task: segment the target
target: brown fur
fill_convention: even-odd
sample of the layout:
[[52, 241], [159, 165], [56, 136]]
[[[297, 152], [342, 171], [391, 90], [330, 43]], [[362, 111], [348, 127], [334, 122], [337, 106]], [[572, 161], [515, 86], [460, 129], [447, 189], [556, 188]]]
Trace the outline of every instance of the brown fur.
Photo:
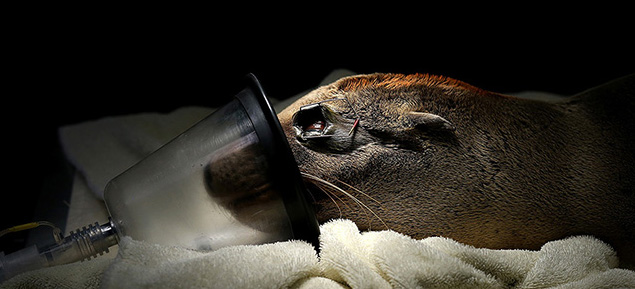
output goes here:
[[[634, 97], [635, 79], [632, 75], [556, 103], [527, 100], [485, 91], [453, 79], [428, 75], [373, 74], [345, 78], [311, 92], [278, 115], [302, 171], [336, 184], [356, 197], [373, 211], [377, 217], [341, 194], [332, 196], [312, 190], [318, 218], [321, 222], [340, 217], [352, 219], [362, 228], [371, 229], [389, 228], [416, 238], [439, 235], [479, 247], [537, 249], [547, 241], [583, 234], [593, 235], [615, 246], [622, 261], [635, 263], [635, 208]], [[330, 138], [302, 139], [294, 127], [294, 117], [301, 106], [337, 97], [347, 97], [354, 109], [345, 101], [331, 101], [322, 104]], [[352, 136], [348, 133], [357, 115], [360, 121]], [[423, 116], [439, 116], [433, 122]]]

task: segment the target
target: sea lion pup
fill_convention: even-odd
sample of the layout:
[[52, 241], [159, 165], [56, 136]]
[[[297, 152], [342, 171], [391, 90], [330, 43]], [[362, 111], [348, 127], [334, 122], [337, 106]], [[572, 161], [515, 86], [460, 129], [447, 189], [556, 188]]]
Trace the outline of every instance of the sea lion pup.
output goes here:
[[635, 139], [634, 74], [556, 102], [542, 102], [493, 93], [450, 78], [430, 75], [372, 74], [344, 78], [310, 92], [278, 115], [305, 180], [322, 190], [310, 190], [319, 222], [339, 217], [351, 219], [362, 229], [391, 229], [414, 237], [443, 236], [478, 247], [539, 249], [545, 242], [575, 235], [594, 235], [615, 247], [622, 262], [635, 263]]

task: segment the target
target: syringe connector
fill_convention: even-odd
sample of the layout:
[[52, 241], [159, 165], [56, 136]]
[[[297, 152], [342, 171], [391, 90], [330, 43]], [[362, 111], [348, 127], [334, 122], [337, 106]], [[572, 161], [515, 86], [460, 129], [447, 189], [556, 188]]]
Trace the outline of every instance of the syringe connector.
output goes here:
[[81, 261], [95, 257], [109, 251], [108, 248], [118, 243], [119, 239], [113, 222], [110, 219], [109, 222], [103, 225], [96, 223], [70, 233], [70, 235], [60, 240], [56, 239], [56, 243], [42, 248], [41, 249], [34, 245], [29, 247], [5, 256], [4, 253], [0, 252], [0, 282], [10, 278], [20, 273], [41, 268]]
[[109, 222], [103, 225], [99, 225], [97, 222], [88, 226], [88, 228], [84, 227], [73, 232], [71, 232], [64, 242], [72, 241], [77, 248], [77, 251], [81, 256], [79, 260], [89, 259], [98, 255], [109, 252], [109, 247], [118, 243], [118, 238], [111, 220]]

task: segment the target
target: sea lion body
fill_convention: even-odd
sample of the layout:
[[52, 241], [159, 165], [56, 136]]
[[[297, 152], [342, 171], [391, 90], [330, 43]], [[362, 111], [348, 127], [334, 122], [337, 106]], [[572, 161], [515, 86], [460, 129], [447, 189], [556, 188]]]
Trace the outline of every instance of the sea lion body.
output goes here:
[[450, 78], [428, 75], [372, 74], [344, 78], [307, 94], [278, 115], [300, 169], [311, 183], [320, 184], [314, 179], [321, 179], [337, 186], [359, 200], [360, 204], [340, 191], [326, 189], [329, 193], [311, 190], [319, 222], [339, 217], [351, 219], [364, 229], [391, 229], [414, 237], [443, 236], [478, 247], [539, 249], [546, 242], [574, 235], [594, 235], [615, 247], [622, 261], [633, 264], [635, 260], [635, 207], [634, 97], [635, 77], [631, 75], [561, 101], [547, 102], [523, 99], [489, 92]]

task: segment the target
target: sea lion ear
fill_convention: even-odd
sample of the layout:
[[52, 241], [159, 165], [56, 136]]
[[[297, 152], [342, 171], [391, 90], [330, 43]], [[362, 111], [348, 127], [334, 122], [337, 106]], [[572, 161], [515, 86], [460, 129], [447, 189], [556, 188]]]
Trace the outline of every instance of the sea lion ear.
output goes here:
[[421, 112], [409, 112], [407, 117], [411, 122], [413, 127], [416, 128], [425, 130], [446, 131], [454, 131], [455, 129], [454, 125], [443, 117], [434, 114]]

